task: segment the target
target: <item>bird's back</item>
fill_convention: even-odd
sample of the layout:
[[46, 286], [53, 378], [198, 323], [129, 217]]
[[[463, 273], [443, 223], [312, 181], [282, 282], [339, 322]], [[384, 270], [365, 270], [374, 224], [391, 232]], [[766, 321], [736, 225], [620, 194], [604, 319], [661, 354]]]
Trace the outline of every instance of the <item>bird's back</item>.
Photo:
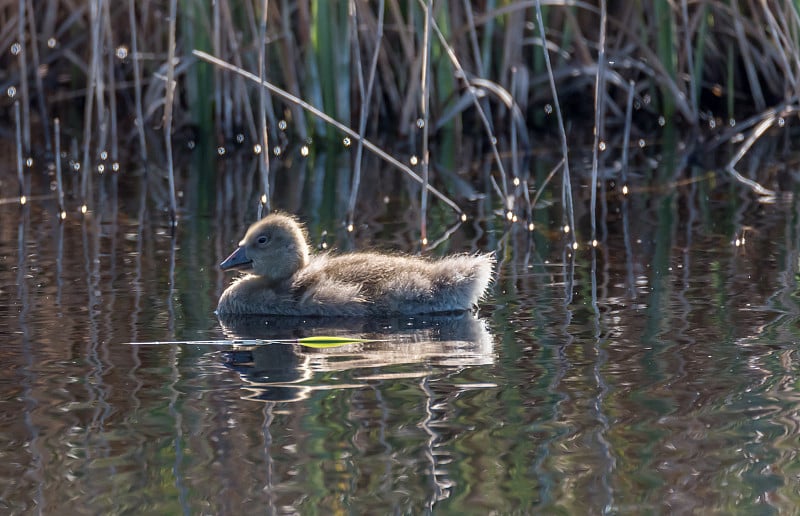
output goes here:
[[436, 260], [431, 260], [415, 257], [368, 253], [354, 253], [336, 256], [320, 255], [312, 258], [307, 267], [298, 272], [294, 283], [296, 288], [312, 289], [314, 295], [312, 299], [336, 299], [335, 290], [355, 292], [363, 299], [368, 311], [374, 313], [423, 313], [461, 311], [471, 309], [483, 295], [490, 281], [494, 260], [493, 255], [458, 255]]

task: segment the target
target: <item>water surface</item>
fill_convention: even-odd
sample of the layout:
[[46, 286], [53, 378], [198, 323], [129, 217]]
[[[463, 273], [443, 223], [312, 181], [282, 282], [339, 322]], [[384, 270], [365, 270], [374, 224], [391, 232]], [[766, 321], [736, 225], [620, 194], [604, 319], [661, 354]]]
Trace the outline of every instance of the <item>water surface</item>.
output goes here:
[[[767, 205], [742, 195], [710, 195], [710, 185], [696, 184], [673, 193], [636, 196], [610, 204], [604, 242], [594, 251], [584, 243], [574, 253], [556, 232], [528, 231], [490, 219], [460, 227], [442, 251], [497, 250], [500, 263], [490, 296], [475, 316], [348, 321], [249, 318], [219, 322], [212, 310], [228, 278], [215, 267], [237, 242], [246, 221], [226, 215], [224, 202], [211, 218], [187, 217], [173, 239], [161, 216], [113, 207], [60, 222], [52, 201], [0, 205], [0, 330], [3, 345], [0, 378], [0, 506], [4, 512], [145, 513], [445, 513], [472, 514], [526, 512], [582, 514], [608, 512], [791, 513], [800, 503], [800, 401], [797, 358], [800, 213], [789, 197]], [[312, 239], [342, 248], [370, 246], [412, 249], [413, 225], [400, 221], [391, 232], [377, 219], [366, 218], [358, 241], [343, 240], [336, 221], [310, 217]], [[317, 334], [372, 337], [383, 341], [317, 349], [283, 342], [259, 346], [190, 344], [135, 346], [130, 342], [297, 338]]]

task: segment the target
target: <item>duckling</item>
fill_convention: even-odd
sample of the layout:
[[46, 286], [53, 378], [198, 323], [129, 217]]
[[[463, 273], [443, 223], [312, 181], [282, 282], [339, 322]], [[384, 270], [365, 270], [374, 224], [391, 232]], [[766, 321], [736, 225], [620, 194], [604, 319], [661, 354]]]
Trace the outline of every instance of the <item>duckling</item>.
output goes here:
[[221, 295], [217, 308], [217, 314], [241, 315], [246, 314], [299, 316], [337, 316], [408, 315], [471, 311], [483, 296], [490, 281], [495, 261], [494, 254], [457, 255], [435, 260], [409, 256], [365, 252], [334, 255], [328, 253], [311, 254], [304, 229], [293, 216], [280, 213], [273, 213], [251, 225], [235, 251], [220, 264], [221, 269], [244, 271], [245, 275], [235, 280]]

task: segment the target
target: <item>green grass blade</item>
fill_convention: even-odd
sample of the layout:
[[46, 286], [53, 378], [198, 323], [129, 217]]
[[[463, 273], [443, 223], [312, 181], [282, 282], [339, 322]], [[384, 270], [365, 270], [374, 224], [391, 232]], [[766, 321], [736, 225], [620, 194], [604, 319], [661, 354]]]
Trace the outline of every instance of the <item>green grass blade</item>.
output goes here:
[[301, 338], [296, 340], [297, 343], [307, 347], [318, 348], [326, 348], [335, 347], [347, 344], [377, 342], [380, 340], [372, 339], [367, 339], [333, 336], [313, 336], [311, 337]]

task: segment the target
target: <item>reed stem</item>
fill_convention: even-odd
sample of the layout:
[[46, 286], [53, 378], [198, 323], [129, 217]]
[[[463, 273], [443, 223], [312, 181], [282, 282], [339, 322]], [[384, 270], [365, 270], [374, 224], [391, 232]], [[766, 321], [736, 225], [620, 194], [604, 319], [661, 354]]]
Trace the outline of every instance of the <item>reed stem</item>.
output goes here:
[[116, 172], [119, 166], [119, 143], [117, 109], [117, 88], [115, 72], [115, 67], [116, 51], [112, 35], [113, 33], [109, 1], [104, 1], [103, 6], [103, 18], [105, 25], [105, 31], [107, 62], [108, 102], [110, 132], [110, 148], [111, 168], [110, 172], [112, 177], [116, 177]]
[[623, 188], [627, 188], [627, 178], [629, 157], [629, 151], [631, 144], [630, 139], [632, 120], [633, 105], [635, 94], [635, 81], [629, 81], [625, 115], [625, 121], [623, 141], [621, 163], [621, 181]]
[[[21, 122], [22, 126], [22, 144], [26, 156], [30, 156], [31, 146], [30, 115], [30, 95], [29, 91], [26, 52], [27, 47], [25, 34], [26, 4], [26, 0], [19, 0], [18, 9], [19, 7], [18, 32], [17, 34], [19, 47], [18, 58], [20, 78], [20, 84], [22, 104]], [[30, 38], [33, 39], [33, 33]]]
[[64, 203], [64, 196], [61, 165], [60, 128], [60, 118], [54, 118], [54, 135], [55, 157], [55, 163], [56, 183], [59, 211], [59, 219], [62, 220], [66, 218], [66, 213]]
[[129, 10], [129, 21], [131, 33], [131, 55], [133, 70], [134, 82], [135, 119], [134, 123], [138, 137], [139, 145], [139, 154], [143, 164], [146, 164], [148, 158], [146, 139], [144, 129], [144, 119], [142, 101], [142, 86], [140, 66], [140, 56], [138, 48], [138, 37], [136, 15], [136, 0], [129, 0], [128, 4]]
[[167, 158], [167, 168], [169, 188], [170, 214], [170, 219], [173, 229], [177, 224], [177, 206], [175, 188], [173, 155], [172, 144], [172, 124], [173, 118], [172, 114], [174, 98], [175, 78], [176, 17], [177, 15], [177, 0], [170, 0], [169, 22], [167, 80], [165, 89], [164, 130], [165, 146]]
[[[361, 98], [361, 107], [359, 117], [359, 127], [358, 131], [362, 138], [365, 137], [367, 120], [369, 112], [369, 106], [372, 94], [383, 35], [383, 30], [385, 7], [385, 0], [380, 0], [378, 9], [377, 32], [375, 36], [375, 46], [370, 64], [369, 75], [365, 90], [360, 57], [358, 29], [358, 20], [355, 0], [351, 0], [352, 26], [354, 33], [354, 53], [357, 64], [356, 68], [358, 76], [359, 93]], [[360, 138], [356, 143], [356, 151], [353, 168], [353, 177], [348, 205], [346, 226], [349, 232], [354, 229], [354, 213], [360, 184], [362, 169], [363, 142]]]
[[685, 53], [687, 61], [686, 69], [689, 77], [689, 86], [692, 111], [697, 115], [698, 105], [698, 90], [696, 86], [698, 79], [695, 75], [694, 58], [691, 43], [691, 36], [687, 0], [681, 0], [680, 4], [683, 29]]
[[[46, 97], [41, 73], [39, 73], [40, 67], [40, 60], [37, 40], [36, 35], [36, 24], [35, 11], [33, 8], [32, 0], [26, 0], [28, 14], [27, 18], [29, 26], [30, 40], [30, 47], [33, 64], [33, 68], [38, 72], [34, 74], [37, 96], [37, 103], [42, 126], [42, 133], [45, 140], [45, 148], [48, 153], [52, 151], [52, 145], [50, 137], [49, 119], [45, 102]], [[30, 129], [28, 126], [28, 134], [30, 134]]]
[[421, 162], [423, 186], [421, 194], [420, 212], [421, 240], [423, 248], [427, 245], [427, 214], [429, 174], [430, 163], [429, 142], [429, 116], [430, 94], [430, 65], [431, 43], [430, 33], [431, 29], [433, 0], [427, 0], [423, 33], [423, 52], [421, 68], [421, 77], [420, 81], [422, 134], [422, 158]]
[[597, 188], [600, 146], [603, 139], [603, 129], [605, 97], [605, 71], [606, 67], [605, 46], [607, 19], [607, 11], [606, 0], [600, 0], [600, 32], [598, 42], [598, 49], [597, 68], [595, 84], [595, 109], [594, 130], [590, 192], [590, 210], [591, 236], [592, 246], [596, 245], [597, 240], [596, 223]]
[[[508, 195], [508, 186], [507, 175], [498, 147], [498, 139], [494, 134], [491, 123], [479, 101], [476, 92], [478, 88], [478, 82], [487, 89], [492, 89], [498, 92], [504, 91], [500, 85], [487, 80], [471, 80], [461, 64], [453, 48], [447, 41], [435, 21], [431, 19], [431, 28], [435, 31], [440, 44], [444, 48], [451, 63], [456, 70], [456, 74], [465, 84], [467, 93], [480, 119], [491, 148], [494, 160], [501, 177], [501, 194], [505, 209], [510, 210], [509, 202], [513, 199]], [[427, 7], [422, 0], [417, 1], [427, 12]]]
[[20, 101], [16, 100], [14, 103], [14, 108], [15, 130], [16, 141], [17, 175], [19, 187], [19, 198], [21, 204], [25, 204], [26, 198], [24, 192], [23, 160], [23, 149], [21, 124]]
[[568, 146], [562, 112], [560, 106], [553, 70], [548, 48], [542, 13], [541, 0], [536, 0], [535, 4], [538, 29], [543, 42], [542, 49], [548, 76], [552, 98], [553, 98], [554, 108], [557, 118], [561, 143], [563, 160], [562, 185], [562, 202], [569, 229], [568, 236], [569, 241], [574, 247], [575, 241], [575, 231], [573, 201], [570, 175]]
[[91, 176], [90, 148], [92, 136], [94, 99], [98, 73], [100, 50], [100, 45], [99, 0], [89, 0], [89, 6], [92, 48], [89, 66], [89, 74], [85, 96], [83, 146], [83, 156], [81, 168], [81, 211], [84, 215], [88, 209], [88, 200]]
[[[259, 88], [259, 117], [260, 145], [261, 149], [258, 163], [262, 186], [262, 194], [259, 201], [258, 213], [258, 218], [269, 213], [271, 209], [269, 177], [270, 170], [269, 155], [269, 143], [266, 117], [267, 91], [265, 88]], [[260, 24], [259, 67], [259, 80], [262, 84], [266, 79], [266, 47], [268, 8], [269, 3], [268, 0], [263, 0]]]
[[[530, 202], [530, 197], [528, 189], [528, 179], [529, 175], [526, 170], [523, 180], [519, 178], [522, 174], [520, 163], [517, 120], [513, 115], [510, 119], [511, 161], [511, 167], [514, 184], [522, 187], [523, 197], [525, 204], [525, 219], [528, 223], [529, 229], [532, 222], [532, 206]], [[511, 67], [511, 74], [512, 110], [517, 104], [514, 95], [516, 94], [518, 85], [518, 71], [516, 67]], [[515, 190], [514, 197], [516, 198], [518, 192]]]

